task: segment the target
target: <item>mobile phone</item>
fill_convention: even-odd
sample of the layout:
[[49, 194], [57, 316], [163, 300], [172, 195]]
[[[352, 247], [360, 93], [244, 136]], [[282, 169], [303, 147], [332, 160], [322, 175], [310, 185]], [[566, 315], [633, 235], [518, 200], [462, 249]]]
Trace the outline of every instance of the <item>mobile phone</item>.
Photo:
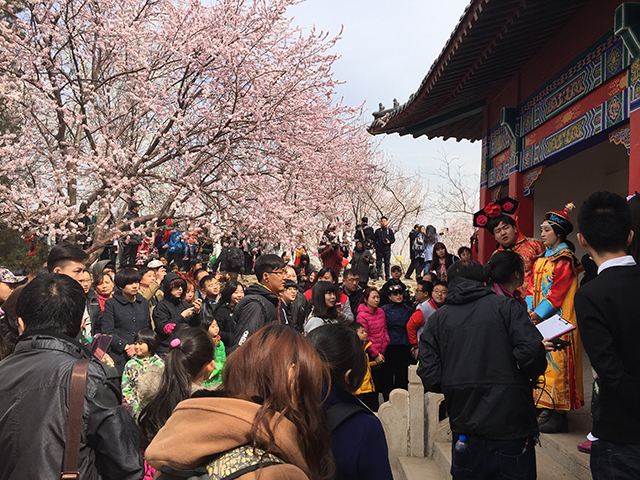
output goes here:
[[93, 338], [92, 342], [90, 346], [90, 351], [101, 361], [108, 349], [113, 338], [113, 335], [106, 335], [97, 333]]

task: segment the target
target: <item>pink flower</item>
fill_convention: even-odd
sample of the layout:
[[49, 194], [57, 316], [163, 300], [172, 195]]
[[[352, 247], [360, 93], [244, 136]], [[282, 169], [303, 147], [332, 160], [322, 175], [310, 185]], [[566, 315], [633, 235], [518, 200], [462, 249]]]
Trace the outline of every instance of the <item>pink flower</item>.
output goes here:
[[165, 325], [163, 329], [164, 333], [168, 335], [171, 335], [176, 325], [175, 323], [170, 323], [166, 325]]
[[512, 202], [505, 202], [502, 208], [506, 211], [508, 212], [512, 210], [514, 206]]
[[485, 215], [481, 215], [477, 217], [476, 222], [478, 226], [482, 227], [486, 225], [488, 221], [488, 219]]

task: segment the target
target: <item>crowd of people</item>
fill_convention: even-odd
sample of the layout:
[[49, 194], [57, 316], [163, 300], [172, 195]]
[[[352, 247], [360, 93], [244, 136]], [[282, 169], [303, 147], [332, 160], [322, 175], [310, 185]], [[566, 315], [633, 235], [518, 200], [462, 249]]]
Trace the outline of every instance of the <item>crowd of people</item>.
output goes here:
[[[579, 242], [589, 253], [579, 262], [567, 237], [573, 230], [569, 208], [546, 213], [541, 225], [541, 240], [522, 236], [513, 217], [518, 202], [509, 198], [491, 203], [473, 217], [477, 228], [487, 228], [499, 246], [485, 266], [473, 261], [470, 247], [451, 255], [432, 227], [415, 226], [410, 236], [411, 264], [404, 279], [417, 272], [413, 292], [402, 280], [403, 268], [390, 265], [390, 249], [396, 238], [385, 217], [375, 232], [364, 217], [348, 245], [332, 226], [324, 232], [318, 254], [324, 266], [316, 272], [303, 248], [291, 255], [252, 251], [250, 261], [233, 236], [223, 236], [216, 259], [210, 262], [215, 247], [185, 257], [184, 244], [172, 252], [183, 232], [162, 233], [160, 243], [143, 264], [139, 263], [140, 246], [127, 248], [120, 258], [99, 259], [88, 267], [89, 255], [77, 244], [62, 242], [52, 248], [46, 265], [32, 280], [0, 267], [0, 458], [0, 479], [60, 476], [73, 403], [71, 383], [79, 359], [90, 359], [85, 382], [81, 445], [77, 465], [81, 478], [127, 479], [158, 478], [251, 478], [258, 469], [265, 478], [392, 478], [384, 432], [375, 412], [394, 388], [408, 389], [408, 366], [415, 364], [427, 390], [444, 393], [452, 431], [452, 474], [455, 479], [496, 478], [497, 474], [535, 479], [535, 444], [539, 432], [555, 433], [568, 430], [567, 411], [583, 406], [580, 336], [597, 374], [592, 409], [594, 428], [583, 448], [591, 450], [593, 471], [609, 469], [608, 451], [636, 450], [636, 413], [630, 408], [639, 386], [637, 355], [632, 347], [639, 336], [633, 292], [637, 282], [638, 241], [633, 243], [632, 225], [640, 229], [640, 196], [627, 201], [602, 191], [587, 199], [578, 214]], [[558, 315], [577, 328], [546, 339], [535, 326]], [[386, 284], [376, 289], [377, 272], [384, 272]], [[578, 290], [582, 262], [588, 269]], [[500, 456], [514, 457], [514, 462], [500, 462]], [[253, 271], [256, 283], [244, 277]]]

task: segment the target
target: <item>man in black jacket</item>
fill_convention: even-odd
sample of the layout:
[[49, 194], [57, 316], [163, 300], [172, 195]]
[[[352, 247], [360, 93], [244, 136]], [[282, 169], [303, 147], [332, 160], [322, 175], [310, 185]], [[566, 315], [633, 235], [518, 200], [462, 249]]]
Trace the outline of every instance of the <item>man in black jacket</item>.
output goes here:
[[637, 296], [640, 291], [640, 268], [631, 255], [627, 255], [627, 248], [636, 232], [631, 231], [631, 212], [624, 198], [609, 192], [597, 192], [590, 196], [581, 206], [578, 217], [578, 240], [598, 266], [598, 275], [578, 290], [575, 296], [575, 306], [580, 334], [586, 351], [597, 376], [595, 380], [591, 411], [593, 422], [590, 466], [594, 480], [615, 479], [640, 479], [640, 415], [638, 408], [640, 397], [640, 303]]
[[[469, 261], [458, 261], [448, 270], [449, 290], [445, 305], [431, 315], [420, 338], [418, 375], [422, 378], [426, 390], [444, 393], [453, 437], [452, 446], [452, 479], [509, 478], [536, 479], [536, 470], [534, 445], [537, 437], [537, 423], [532, 391], [532, 381], [544, 373], [547, 364], [542, 336], [530, 320], [525, 308], [514, 299], [496, 295], [494, 291], [484, 285], [484, 272], [481, 263]], [[461, 435], [466, 436], [467, 451], [456, 451], [455, 446]], [[508, 463], [499, 462], [505, 456], [513, 457]]]
[[384, 264], [384, 267], [385, 280], [388, 281], [390, 276], [391, 246], [395, 241], [395, 236], [393, 230], [388, 225], [388, 218], [384, 216], [380, 220], [380, 228], [377, 229], [374, 234], [374, 245], [376, 253], [376, 257], [377, 275], [379, 279], [382, 275], [382, 268]]
[[39, 276], [26, 286], [20, 295], [17, 309], [21, 334], [14, 353], [0, 362], [0, 480], [60, 478], [66, 438], [71, 372], [76, 359], [90, 358], [86, 387], [79, 464], [79, 475], [84, 480], [140, 480], [144, 474], [137, 427], [132, 418], [121, 404], [120, 378], [115, 369], [102, 364], [88, 350], [72, 339], [79, 333], [85, 304], [84, 292], [78, 282], [65, 275], [47, 274]]
[[244, 343], [248, 337], [268, 323], [282, 323], [280, 312], [280, 295], [285, 289], [285, 263], [279, 255], [265, 254], [257, 258], [254, 269], [259, 283], [251, 285], [246, 289], [244, 298], [235, 306], [233, 317], [236, 323], [234, 340], [227, 352], [231, 352]]

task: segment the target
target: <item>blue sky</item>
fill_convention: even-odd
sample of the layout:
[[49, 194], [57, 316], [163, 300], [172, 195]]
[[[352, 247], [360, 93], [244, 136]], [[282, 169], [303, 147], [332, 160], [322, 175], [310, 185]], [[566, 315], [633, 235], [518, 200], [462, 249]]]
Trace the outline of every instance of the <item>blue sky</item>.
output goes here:
[[[389, 108], [394, 97], [402, 104], [415, 92], [432, 64], [436, 60], [469, 2], [465, 0], [307, 0], [289, 9], [289, 13], [294, 19], [294, 23], [308, 31], [312, 26], [335, 35], [343, 28], [342, 39], [338, 42], [335, 51], [342, 56], [334, 65], [335, 78], [346, 81], [336, 89], [348, 104], [357, 105], [365, 103], [365, 122], [371, 123], [371, 112], [377, 110], [379, 101]], [[433, 175], [438, 164], [434, 160], [443, 151], [450, 157], [458, 158], [467, 173], [479, 174], [481, 142], [429, 140], [425, 137], [414, 139], [410, 136], [401, 137], [396, 134], [376, 138], [383, 140], [380, 148], [397, 159], [406, 172], [420, 173], [433, 189], [439, 180]]]

